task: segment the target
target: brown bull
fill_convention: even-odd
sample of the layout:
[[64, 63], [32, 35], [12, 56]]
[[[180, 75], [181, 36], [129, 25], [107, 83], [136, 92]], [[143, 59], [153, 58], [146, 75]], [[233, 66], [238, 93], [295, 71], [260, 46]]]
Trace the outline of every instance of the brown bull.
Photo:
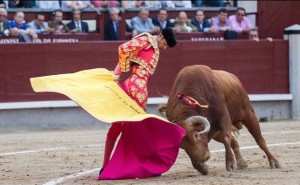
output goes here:
[[[264, 151], [268, 158], [269, 162], [271, 168], [281, 168], [278, 160], [271, 154], [261, 133], [260, 127], [254, 111], [247, 94], [238, 78], [232, 74], [224, 71], [211, 70], [209, 67], [201, 65], [196, 65], [183, 68], [179, 73], [176, 78], [169, 96], [168, 103], [159, 109], [160, 113], [165, 115], [169, 121], [177, 123], [184, 128], [187, 134], [182, 143], [182, 147], [186, 152], [190, 158], [194, 167], [203, 174], [208, 174], [208, 168], [205, 162], [209, 159], [210, 155], [208, 144], [212, 138], [213, 139], [224, 144], [225, 148], [226, 166], [227, 171], [232, 171], [245, 168], [247, 165], [240, 152], [239, 145], [236, 139], [231, 132], [240, 130], [244, 125], [254, 138], [259, 147]], [[208, 105], [208, 109], [207, 107], [201, 105]]]

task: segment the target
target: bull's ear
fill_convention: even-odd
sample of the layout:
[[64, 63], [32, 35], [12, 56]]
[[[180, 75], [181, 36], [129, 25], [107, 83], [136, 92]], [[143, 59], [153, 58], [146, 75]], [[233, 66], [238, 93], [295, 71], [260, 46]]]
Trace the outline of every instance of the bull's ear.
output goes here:
[[194, 141], [198, 141], [199, 139], [199, 132], [195, 132], [194, 131], [193, 136]]
[[[184, 122], [179, 124], [186, 132], [186, 135], [185, 136], [182, 140], [181, 145], [194, 143], [195, 142], [197, 141], [198, 136], [194, 135], [198, 133], [194, 128], [193, 125], [188, 122]], [[183, 148], [184, 150], [184, 147], [180, 147]]]
[[193, 130], [197, 131], [198, 132], [202, 131], [204, 128], [204, 127], [203, 123], [199, 122], [194, 123], [192, 124], [193, 128]]

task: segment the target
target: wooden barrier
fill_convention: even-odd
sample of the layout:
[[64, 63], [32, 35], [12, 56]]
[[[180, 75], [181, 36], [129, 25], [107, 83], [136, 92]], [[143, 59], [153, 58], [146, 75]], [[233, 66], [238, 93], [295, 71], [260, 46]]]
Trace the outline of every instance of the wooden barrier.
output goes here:
[[[100, 34], [94, 33], [65, 33], [61, 34], [42, 34], [37, 37], [39, 38], [32, 41], [35, 43], [67, 43], [72, 42], [91, 41], [98, 41], [102, 40], [100, 36]], [[6, 36], [0, 36], [0, 44], [8, 44], [19, 43], [19, 38], [16, 36], [4, 37]]]
[[[99, 41], [104, 40], [101, 38], [101, 34], [95, 33], [65, 33], [61, 34], [42, 34], [38, 35], [38, 39], [33, 40], [34, 43], [60, 43], [71, 42], [92, 41]], [[190, 33], [177, 33], [176, 36], [177, 40], [201, 41], [222, 41], [224, 40], [224, 36], [223, 32], [217, 33], [207, 33], [197, 32], [194, 32]], [[19, 38], [16, 36], [10, 36], [8, 37], [4, 36], [0, 36], [0, 44], [8, 44], [19, 43]], [[238, 39], [247, 39], [247, 35], [240, 33], [242, 34], [238, 34]], [[124, 40], [128, 40], [131, 38], [131, 34], [127, 34], [129, 35], [126, 35]]]
[[[176, 75], [184, 66], [198, 64], [202, 64], [207, 65], [214, 69], [220, 69], [228, 71], [238, 76], [244, 85], [248, 93], [255, 94], [289, 93], [288, 52], [288, 41], [276, 40], [272, 42], [264, 41], [256, 42], [245, 40], [239, 40], [237, 41], [214, 41], [208, 42], [204, 41], [200, 42], [196, 41], [180, 41], [175, 48], [162, 51], [157, 69], [149, 85], [149, 93], [150, 97], [159, 97], [168, 94]], [[69, 98], [53, 93], [34, 93], [28, 80], [32, 77], [75, 72], [82, 70], [94, 68], [105, 68], [113, 70], [118, 60], [117, 48], [121, 42], [98, 41], [92, 42], [83, 42], [74, 43], [40, 43], [30, 44], [26, 43], [10, 44], [0, 44], [0, 102], [11, 102], [45, 100], [64, 100]], [[129, 74], [125, 74], [121, 81]]]

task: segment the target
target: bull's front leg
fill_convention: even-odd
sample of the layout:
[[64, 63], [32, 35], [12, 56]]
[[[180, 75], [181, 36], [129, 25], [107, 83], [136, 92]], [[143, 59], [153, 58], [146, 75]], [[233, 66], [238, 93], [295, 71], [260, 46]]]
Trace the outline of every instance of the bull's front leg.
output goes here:
[[237, 167], [235, 156], [231, 148], [231, 135], [226, 133], [224, 135], [224, 141], [223, 143], [225, 147], [226, 166], [227, 171], [232, 172], [230, 171], [234, 171], [238, 168]]
[[232, 135], [231, 143], [231, 147], [235, 155], [236, 161], [237, 161], [237, 165], [238, 169], [243, 169], [248, 167], [246, 166], [248, 166], [246, 162], [242, 157], [240, 152], [240, 148], [238, 143], [235, 137], [233, 136]]
[[231, 148], [231, 137], [232, 139], [231, 132], [231, 120], [228, 114], [228, 113], [223, 116], [224, 117], [220, 120], [221, 138], [219, 138], [224, 145], [225, 147], [226, 166], [227, 171], [232, 172], [230, 171], [234, 171], [238, 168], [237, 167], [236, 161], [234, 153]]

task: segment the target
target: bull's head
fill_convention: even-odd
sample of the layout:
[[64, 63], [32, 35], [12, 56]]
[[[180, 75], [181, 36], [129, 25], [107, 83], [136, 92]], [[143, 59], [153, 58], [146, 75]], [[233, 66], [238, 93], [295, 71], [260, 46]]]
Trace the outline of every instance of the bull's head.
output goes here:
[[190, 158], [193, 166], [196, 169], [203, 174], [206, 175], [208, 174], [208, 167], [205, 163], [210, 157], [210, 153], [208, 147], [208, 140], [207, 133], [210, 129], [210, 124], [207, 119], [201, 116], [193, 116], [184, 121], [184, 122], [180, 123], [180, 126], [186, 131], [186, 135], [183, 139], [181, 144], [181, 148], [184, 149]]

